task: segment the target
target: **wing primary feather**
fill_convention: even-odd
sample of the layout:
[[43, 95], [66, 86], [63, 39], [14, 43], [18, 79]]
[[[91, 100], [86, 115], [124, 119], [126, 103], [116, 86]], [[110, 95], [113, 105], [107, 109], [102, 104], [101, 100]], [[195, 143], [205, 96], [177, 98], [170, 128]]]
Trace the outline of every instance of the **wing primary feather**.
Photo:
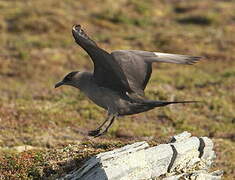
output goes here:
[[191, 65], [199, 61], [202, 57], [200, 56], [181, 55], [177, 54], [163, 53], [157, 52], [153, 52], [156, 57], [157, 58], [152, 58], [153, 62], [162, 62], [171, 63], [182, 64], [186, 64]]

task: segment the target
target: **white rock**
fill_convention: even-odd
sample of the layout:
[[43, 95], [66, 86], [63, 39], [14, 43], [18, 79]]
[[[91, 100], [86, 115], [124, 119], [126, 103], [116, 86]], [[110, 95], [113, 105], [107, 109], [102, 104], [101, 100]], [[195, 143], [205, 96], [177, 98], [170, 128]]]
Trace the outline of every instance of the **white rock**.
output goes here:
[[169, 144], [161, 144], [152, 148], [145, 142], [138, 142], [112, 151], [101, 153], [91, 158], [79, 169], [69, 173], [65, 176], [60, 178], [62, 180], [108, 180], [132, 180], [155, 179], [159, 177], [164, 177], [165, 180], [189, 179], [204, 180], [214, 180], [221, 179], [222, 173], [215, 172], [210, 174], [208, 171], [215, 157], [215, 153], [213, 150], [213, 143], [209, 138], [205, 137], [198, 138], [196, 137], [189, 137], [192, 135], [186, 131], [173, 137]]

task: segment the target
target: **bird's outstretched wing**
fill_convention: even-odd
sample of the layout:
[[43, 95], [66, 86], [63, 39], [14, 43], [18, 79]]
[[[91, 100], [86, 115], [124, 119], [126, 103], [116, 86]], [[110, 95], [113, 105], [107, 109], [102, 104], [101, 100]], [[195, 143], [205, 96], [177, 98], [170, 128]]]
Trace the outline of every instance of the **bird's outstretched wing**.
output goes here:
[[193, 64], [198, 61], [201, 57], [197, 56], [193, 56], [173, 54], [154, 52], [143, 51], [135, 50], [120, 50], [114, 51], [110, 54], [104, 50], [98, 47], [96, 43], [91, 39], [87, 35], [82, 29], [80, 25], [75, 25], [72, 29], [72, 33], [77, 44], [81, 46], [90, 56], [94, 64], [94, 79], [98, 85], [112, 89], [116, 91], [129, 94], [129, 97], [136, 99], [144, 96], [144, 90], [150, 78], [152, 71], [152, 62], [161, 62], [181, 64]]
[[197, 56], [182, 55], [154, 52], [143, 51], [137, 50], [116, 50], [111, 53], [115, 60], [119, 62], [124, 73], [127, 78], [129, 84], [131, 89], [135, 92], [139, 94], [144, 94], [144, 90], [150, 78], [152, 71], [152, 63], [155, 62], [175, 63], [178, 64], [186, 64], [190, 65], [195, 63], [200, 60], [201, 57]]
[[98, 85], [112, 89], [116, 91], [125, 93], [127, 92], [131, 93], [132, 91], [129, 85], [126, 77], [118, 61], [115, 60], [112, 55], [97, 46], [97, 44], [91, 39], [88, 36], [83, 30], [80, 25], [74, 25], [72, 29], [72, 33], [75, 40], [78, 45], [79, 45], [88, 53], [92, 60], [94, 64], [94, 77], [95, 81]]

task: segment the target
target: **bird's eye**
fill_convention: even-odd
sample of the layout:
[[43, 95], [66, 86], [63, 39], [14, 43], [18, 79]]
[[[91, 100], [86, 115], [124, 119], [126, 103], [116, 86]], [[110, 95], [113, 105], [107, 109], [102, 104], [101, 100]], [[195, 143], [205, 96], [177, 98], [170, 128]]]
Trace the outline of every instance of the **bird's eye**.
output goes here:
[[70, 78], [66, 76], [64, 79], [64, 81], [68, 81], [72, 78]]
[[71, 81], [73, 77], [74, 77], [77, 72], [73, 72], [69, 73], [66, 77], [65, 75], [64, 81]]
[[64, 79], [64, 81], [69, 81], [73, 78], [72, 77], [71, 75], [67, 75]]

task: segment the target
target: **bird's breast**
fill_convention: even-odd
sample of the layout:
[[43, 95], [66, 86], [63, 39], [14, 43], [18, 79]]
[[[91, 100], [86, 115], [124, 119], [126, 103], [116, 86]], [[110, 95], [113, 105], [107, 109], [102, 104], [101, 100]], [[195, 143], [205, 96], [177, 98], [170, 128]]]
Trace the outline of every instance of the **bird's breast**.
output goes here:
[[93, 84], [88, 86], [90, 87], [89, 88], [81, 89], [89, 99], [99, 106], [105, 109], [114, 113], [118, 112], [118, 111], [125, 102], [124, 101], [119, 93], [107, 88], [101, 87], [97, 85]]
[[155, 107], [151, 104], [146, 103], [140, 103], [131, 101], [123, 95], [117, 92], [107, 88], [96, 86], [92, 87], [88, 86], [91, 87], [83, 92], [88, 96], [89, 99], [99, 106], [105, 109], [110, 113], [116, 113], [121, 116], [126, 115], [130, 115], [139, 113], [147, 111], [154, 108]]

